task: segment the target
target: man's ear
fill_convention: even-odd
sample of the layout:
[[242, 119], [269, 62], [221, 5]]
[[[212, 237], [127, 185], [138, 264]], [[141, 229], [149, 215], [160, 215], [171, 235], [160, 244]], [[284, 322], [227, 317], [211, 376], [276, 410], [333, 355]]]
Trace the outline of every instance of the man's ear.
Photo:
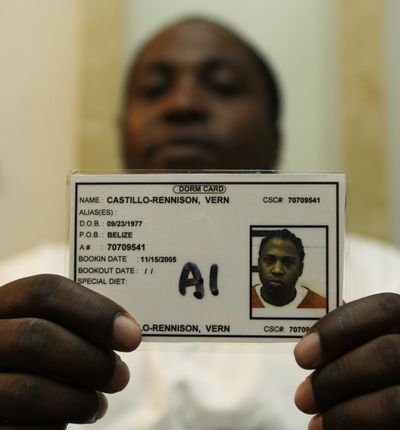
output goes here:
[[119, 151], [124, 167], [127, 168], [131, 165], [129, 158], [130, 156], [129, 152], [127, 124], [126, 112], [121, 112], [117, 118], [116, 122], [117, 124], [117, 128], [119, 135]]
[[281, 131], [278, 127], [274, 127], [268, 132], [270, 133], [269, 140], [270, 144], [268, 149], [267, 160], [266, 159], [267, 165], [268, 170], [276, 170], [279, 164], [281, 152]]
[[261, 282], [261, 278], [260, 273], [261, 273], [260, 268], [261, 259], [259, 255], [257, 262], [257, 267], [258, 269], [257, 273], [260, 280]]
[[299, 277], [301, 277], [303, 272], [304, 264], [303, 262], [300, 263], [299, 272]]

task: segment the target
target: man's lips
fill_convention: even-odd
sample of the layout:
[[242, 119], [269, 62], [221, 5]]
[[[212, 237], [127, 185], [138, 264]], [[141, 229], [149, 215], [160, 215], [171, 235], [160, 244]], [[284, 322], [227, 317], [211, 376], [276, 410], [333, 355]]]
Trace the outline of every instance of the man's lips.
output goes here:
[[283, 281], [279, 280], [269, 280], [268, 279], [267, 284], [273, 287], [280, 287], [285, 285], [285, 283]]
[[171, 157], [175, 156], [178, 157], [190, 157], [197, 156], [203, 158], [213, 158], [218, 154], [219, 150], [218, 145], [207, 140], [202, 139], [195, 135], [178, 135], [176, 136], [168, 137], [153, 144], [149, 147], [146, 153], [146, 158]]

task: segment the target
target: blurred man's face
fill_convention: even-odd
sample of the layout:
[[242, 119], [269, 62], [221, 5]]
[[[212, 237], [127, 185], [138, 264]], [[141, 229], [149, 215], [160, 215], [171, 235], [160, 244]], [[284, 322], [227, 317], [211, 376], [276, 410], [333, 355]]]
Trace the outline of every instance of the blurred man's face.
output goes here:
[[244, 46], [232, 35], [216, 25], [206, 23], [194, 22], [175, 25], [161, 33], [148, 44], [140, 56], [136, 67], [128, 105], [123, 120], [123, 141], [126, 166], [130, 168], [160, 169], [181, 168], [269, 169], [274, 168], [277, 154], [277, 142], [276, 131], [270, 122], [264, 82], [253, 58]]

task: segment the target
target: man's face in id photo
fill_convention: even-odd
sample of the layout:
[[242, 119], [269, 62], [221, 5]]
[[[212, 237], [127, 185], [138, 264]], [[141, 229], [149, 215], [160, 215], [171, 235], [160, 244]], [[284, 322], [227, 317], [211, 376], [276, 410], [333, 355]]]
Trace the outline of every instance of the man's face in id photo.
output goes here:
[[258, 263], [259, 271], [259, 275], [262, 285], [270, 289], [280, 289], [290, 291], [294, 289], [298, 279], [301, 275], [302, 271], [302, 265], [298, 251], [296, 247], [291, 240], [278, 238], [269, 239], [260, 252]]

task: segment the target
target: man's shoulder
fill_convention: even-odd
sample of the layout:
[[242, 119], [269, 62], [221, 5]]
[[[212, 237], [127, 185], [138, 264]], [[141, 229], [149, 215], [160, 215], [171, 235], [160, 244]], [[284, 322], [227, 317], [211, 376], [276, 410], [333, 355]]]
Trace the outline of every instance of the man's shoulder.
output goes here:
[[326, 299], [318, 294], [314, 292], [306, 287], [302, 287], [307, 289], [307, 293], [304, 298], [298, 306], [298, 308], [325, 308], [326, 306]]
[[257, 287], [261, 286], [259, 285], [261, 284], [256, 284], [252, 286], [251, 291], [251, 307], [254, 308], [264, 308], [264, 306], [257, 292]]

